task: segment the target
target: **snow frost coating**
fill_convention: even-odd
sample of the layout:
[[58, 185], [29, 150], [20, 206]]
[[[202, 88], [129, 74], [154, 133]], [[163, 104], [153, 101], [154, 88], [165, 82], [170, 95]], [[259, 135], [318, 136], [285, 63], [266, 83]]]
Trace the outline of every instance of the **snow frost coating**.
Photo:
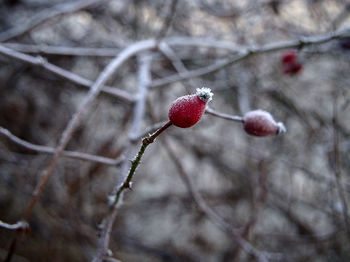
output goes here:
[[247, 133], [251, 135], [258, 136], [262, 136], [275, 135], [286, 132], [286, 129], [283, 123], [279, 122], [277, 124], [271, 114], [263, 110], [255, 110], [247, 113], [245, 115], [243, 119], [244, 121], [244, 128]]
[[196, 94], [201, 100], [205, 102], [209, 102], [211, 101], [214, 94], [212, 93], [210, 88], [203, 87], [201, 88], [197, 88], [196, 90]]

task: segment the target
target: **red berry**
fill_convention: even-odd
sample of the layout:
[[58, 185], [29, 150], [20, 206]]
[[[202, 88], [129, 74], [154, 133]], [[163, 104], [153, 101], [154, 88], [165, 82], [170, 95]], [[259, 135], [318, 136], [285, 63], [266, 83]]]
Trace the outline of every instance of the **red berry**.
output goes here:
[[284, 53], [282, 57], [282, 63], [291, 63], [295, 61], [297, 57], [296, 53], [294, 52], [296, 51], [289, 51], [285, 53]]
[[171, 105], [169, 109], [168, 116], [172, 124], [179, 127], [183, 128], [187, 128], [192, 126], [196, 124], [201, 118], [205, 111], [206, 105], [212, 98], [213, 94], [209, 88], [198, 88], [196, 94], [188, 95], [177, 98]]
[[302, 69], [302, 64], [297, 62], [296, 63], [284, 64], [283, 67], [283, 71], [285, 74], [289, 74], [291, 75], [299, 73]]
[[303, 68], [301, 63], [299, 62], [297, 58], [297, 53], [296, 55], [295, 51], [288, 51], [283, 55], [281, 60], [282, 64], [283, 73], [286, 74], [293, 75], [299, 73], [302, 69]]
[[244, 130], [249, 134], [255, 136], [264, 136], [275, 135], [286, 132], [286, 130], [282, 122], [276, 123], [271, 114], [265, 111], [261, 110], [255, 110], [249, 112], [244, 115], [243, 120]]

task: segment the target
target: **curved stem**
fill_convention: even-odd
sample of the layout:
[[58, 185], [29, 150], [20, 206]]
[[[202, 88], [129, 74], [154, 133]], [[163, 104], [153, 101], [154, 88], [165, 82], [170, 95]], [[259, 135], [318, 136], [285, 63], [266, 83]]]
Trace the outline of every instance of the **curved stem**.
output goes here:
[[148, 145], [154, 142], [155, 139], [165, 130], [173, 124], [169, 121], [153, 133], [143, 138], [141, 146], [135, 158], [131, 162], [131, 166], [129, 170], [128, 174], [125, 179], [121, 184], [114, 195], [112, 197], [112, 202], [109, 213], [104, 223], [102, 230], [100, 234], [99, 242], [100, 242], [98, 250], [96, 255], [91, 262], [101, 262], [105, 255], [108, 248], [108, 242], [109, 244], [111, 230], [117, 214], [118, 206], [120, 202], [123, 191], [127, 189], [131, 189], [131, 181], [136, 171], [136, 170], [140, 163], [142, 157]]
[[169, 121], [166, 123], [160, 128], [152, 134], [148, 136], [143, 138], [141, 146], [135, 158], [131, 162], [131, 167], [128, 174], [126, 178], [117, 191], [113, 202], [113, 206], [114, 206], [118, 205], [122, 192], [126, 189], [130, 189], [131, 187], [131, 181], [136, 170], [147, 147], [149, 145], [154, 142], [155, 139], [165, 130], [173, 124]]
[[242, 117], [241, 116], [237, 116], [223, 113], [218, 112], [208, 106], [207, 107], [205, 113], [206, 111], [206, 113], [220, 118], [237, 122], [239, 122], [243, 123], [244, 121]]

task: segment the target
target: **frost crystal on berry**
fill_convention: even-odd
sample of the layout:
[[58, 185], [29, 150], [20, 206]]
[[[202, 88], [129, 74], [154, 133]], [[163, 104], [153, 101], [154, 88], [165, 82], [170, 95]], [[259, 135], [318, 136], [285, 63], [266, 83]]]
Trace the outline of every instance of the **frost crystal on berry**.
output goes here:
[[203, 87], [201, 88], [197, 88], [196, 90], [196, 94], [201, 100], [205, 102], [209, 102], [211, 101], [214, 94], [212, 93], [210, 88]]
[[277, 134], [285, 133], [287, 130], [285, 126], [282, 122], [278, 122], [277, 125], [279, 129], [278, 130]]

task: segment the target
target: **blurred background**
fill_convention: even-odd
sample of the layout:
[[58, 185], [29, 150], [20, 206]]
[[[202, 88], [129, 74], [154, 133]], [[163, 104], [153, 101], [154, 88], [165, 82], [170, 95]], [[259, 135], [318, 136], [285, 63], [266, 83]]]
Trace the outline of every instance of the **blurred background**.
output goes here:
[[[88, 92], [88, 88], [112, 59], [126, 48], [148, 39], [156, 39], [156, 46], [140, 52], [123, 63], [107, 82], [107, 86], [85, 113], [66, 150], [117, 159], [114, 164], [62, 156], [29, 219], [31, 232], [20, 240], [12, 261], [90, 261], [96, 254], [100, 224], [109, 212], [108, 198], [127, 173], [129, 163], [139, 148], [142, 136], [167, 119], [168, 106], [177, 97], [195, 92], [196, 87], [209, 86], [215, 94], [209, 107], [218, 112], [240, 116], [249, 111], [260, 108], [270, 112], [276, 120], [285, 123], [288, 132], [282, 135], [266, 137], [253, 137], [246, 134], [241, 124], [206, 114], [198, 124], [188, 129], [169, 127], [146, 151], [133, 179], [132, 190], [126, 192], [117, 214], [111, 235], [108, 255], [122, 261], [214, 261], [263, 261], [262, 255], [269, 261], [350, 261], [349, 182], [350, 158], [350, 33], [341, 30], [350, 26], [350, 3], [345, 0], [248, 0], [241, 1], [209, 0], [81, 1], [5, 0], [0, 3], [0, 64], [0, 173], [0, 220], [13, 225], [21, 219], [35, 188], [52, 157], [42, 151], [54, 150], [66, 126]], [[0, 259], [4, 258], [16, 231], [0, 228]], [[256, 249], [261, 256], [249, 252], [239, 244], [242, 239]], [[210, 211], [205, 213], [193, 195], [193, 189]], [[209, 216], [213, 213], [220, 219], [222, 226]], [[312, 45], [301, 43], [303, 39], [314, 40]], [[330, 32], [346, 32], [333, 38]], [[57, 67], [71, 74], [68, 78]], [[292, 54], [293, 60], [288, 62], [286, 56]], [[248, 48], [256, 53], [247, 56]], [[36, 149], [33, 145], [47, 146]], [[18, 54], [29, 55], [21, 59]], [[15, 142], [14, 136], [23, 140]]]

